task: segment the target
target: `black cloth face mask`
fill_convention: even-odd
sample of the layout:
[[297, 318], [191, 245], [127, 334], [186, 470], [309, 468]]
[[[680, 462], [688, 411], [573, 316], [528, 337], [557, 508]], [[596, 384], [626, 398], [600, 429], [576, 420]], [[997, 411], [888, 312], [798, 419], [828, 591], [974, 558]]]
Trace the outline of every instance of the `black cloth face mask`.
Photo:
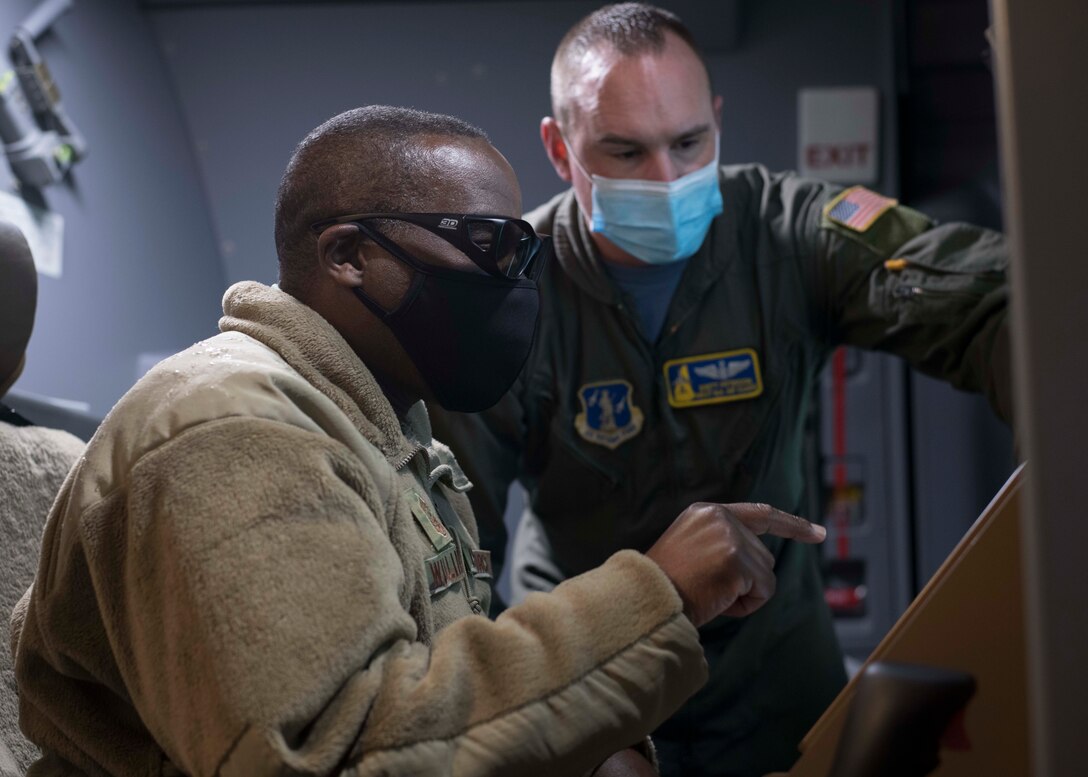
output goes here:
[[439, 404], [448, 411], [479, 412], [496, 404], [517, 379], [529, 354], [539, 322], [540, 298], [537, 280], [549, 253], [550, 241], [532, 237], [539, 242], [523, 277], [512, 278], [491, 274], [480, 274], [433, 266], [419, 260], [375, 229], [357, 222], [361, 231], [413, 271], [413, 279], [402, 301], [393, 310], [387, 310], [358, 287], [352, 289], [357, 297], [391, 330], [413, 362]]

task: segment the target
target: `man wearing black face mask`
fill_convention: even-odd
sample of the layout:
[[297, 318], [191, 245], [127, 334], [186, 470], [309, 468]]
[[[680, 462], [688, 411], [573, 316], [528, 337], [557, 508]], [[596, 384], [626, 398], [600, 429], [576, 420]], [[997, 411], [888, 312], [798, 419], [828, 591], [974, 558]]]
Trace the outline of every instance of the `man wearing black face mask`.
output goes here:
[[22, 730], [44, 750], [35, 775], [183, 773], [191, 775], [353, 774], [568, 775], [644, 774], [650, 767], [644, 736], [704, 682], [706, 670], [695, 627], [723, 612], [741, 616], [760, 607], [773, 594], [772, 558], [755, 535], [766, 533], [816, 543], [823, 530], [764, 506], [699, 504], [687, 508], [647, 554], [625, 551], [554, 591], [488, 622], [491, 571], [465, 493], [470, 486], [449, 449], [431, 439], [423, 398], [456, 409], [484, 408], [508, 390], [530, 349], [538, 314], [535, 278], [548, 255], [549, 244], [520, 219], [520, 193], [510, 166], [478, 130], [455, 119], [396, 108], [370, 107], [347, 112], [318, 127], [298, 146], [281, 184], [275, 217], [281, 288], [245, 281], [227, 291], [220, 334], [165, 361], [141, 380], [112, 411], [60, 496], [48, 522], [39, 574], [16, 632]]

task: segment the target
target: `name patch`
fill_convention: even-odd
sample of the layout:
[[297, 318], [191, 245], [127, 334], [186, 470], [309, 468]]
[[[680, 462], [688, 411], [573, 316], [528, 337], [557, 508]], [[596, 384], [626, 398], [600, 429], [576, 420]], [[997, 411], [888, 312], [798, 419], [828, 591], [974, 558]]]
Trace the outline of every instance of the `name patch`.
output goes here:
[[429, 591], [431, 596], [444, 591], [464, 579], [466, 574], [464, 563], [461, 554], [455, 545], [450, 545], [434, 556], [424, 559], [424, 565]]
[[575, 417], [575, 429], [587, 441], [613, 449], [637, 435], [641, 429], [644, 417], [642, 411], [633, 404], [633, 388], [627, 380], [614, 380], [585, 384], [578, 389], [578, 396], [583, 411]]
[[665, 363], [663, 369], [668, 392], [668, 400], [671, 407], [682, 408], [749, 399], [759, 396], [764, 390], [757, 353], [754, 349], [745, 348], [731, 351], [694, 356], [671, 360]]

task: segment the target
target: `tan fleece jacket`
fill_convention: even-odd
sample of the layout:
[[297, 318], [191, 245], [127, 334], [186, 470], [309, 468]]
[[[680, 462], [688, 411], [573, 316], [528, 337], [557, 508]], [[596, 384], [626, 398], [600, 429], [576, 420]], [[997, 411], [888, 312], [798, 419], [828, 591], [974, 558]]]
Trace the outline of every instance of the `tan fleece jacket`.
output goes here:
[[[159, 364], [110, 413], [59, 497], [46, 529], [41, 563], [17, 645], [22, 729], [49, 754], [33, 774], [200, 775], [576, 775], [647, 734], [705, 681], [705, 665], [698, 639], [671, 584], [657, 566], [639, 554], [625, 550], [598, 568], [491, 620], [471, 615], [485, 588], [474, 576], [432, 597], [423, 564], [436, 551], [411, 507], [419, 492], [451, 522], [459, 519], [474, 544], [475, 528], [451, 455], [410, 442], [375, 381], [338, 333], [314, 311], [275, 289], [244, 282], [226, 292], [221, 334]], [[417, 424], [409, 436], [428, 436]]]
[[47, 515], [66, 475], [84, 449], [84, 442], [65, 431], [37, 426], [17, 426], [0, 420], [0, 777], [20, 776], [39, 753], [18, 730], [18, 706], [15, 680], [10, 648], [8, 615], [34, 578], [38, 563], [40, 542]]

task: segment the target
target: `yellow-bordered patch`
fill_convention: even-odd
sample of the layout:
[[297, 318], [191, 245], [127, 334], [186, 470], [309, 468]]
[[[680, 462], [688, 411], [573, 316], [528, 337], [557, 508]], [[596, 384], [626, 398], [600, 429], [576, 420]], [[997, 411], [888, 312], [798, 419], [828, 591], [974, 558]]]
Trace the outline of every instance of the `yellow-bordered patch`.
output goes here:
[[667, 361], [663, 367], [668, 393], [668, 400], [671, 407], [682, 408], [750, 399], [758, 396], [764, 391], [758, 356], [752, 347], [735, 350], [680, 358]]

